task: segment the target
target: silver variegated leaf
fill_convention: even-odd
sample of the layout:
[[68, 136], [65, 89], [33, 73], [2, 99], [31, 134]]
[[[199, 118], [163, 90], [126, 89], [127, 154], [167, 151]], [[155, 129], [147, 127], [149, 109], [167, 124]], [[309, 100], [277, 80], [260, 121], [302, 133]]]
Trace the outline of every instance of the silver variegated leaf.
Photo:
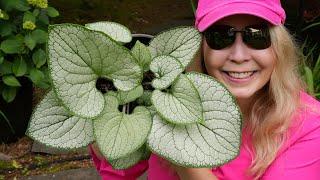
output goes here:
[[99, 77], [106, 78], [113, 81], [115, 87], [120, 90], [125, 91], [130, 90], [139, 85], [142, 80], [142, 70], [136, 62], [129, 51], [107, 36], [103, 33], [90, 30], [82, 26], [69, 24], [49, 26], [48, 52], [49, 60], [49, 67], [54, 89], [62, 103], [72, 112], [82, 117], [92, 118], [98, 116], [102, 111], [104, 107], [104, 99], [102, 93], [96, 89], [96, 82]]
[[141, 106], [135, 107], [132, 114], [126, 114], [118, 111], [118, 101], [116, 97], [110, 96], [105, 96], [105, 99], [108, 104], [105, 108], [101, 116], [100, 116], [94, 120], [94, 133], [97, 144], [100, 150], [105, 157], [109, 160], [113, 160], [121, 158], [126, 156], [129, 154], [134, 152], [144, 144], [151, 129], [152, 122], [150, 113], [145, 107]]
[[115, 170], [116, 169], [125, 169], [129, 168], [134, 165], [138, 163], [138, 162], [146, 159], [149, 158], [150, 152], [146, 147], [144, 144], [142, 147], [141, 147], [136, 151], [130, 154], [125, 157], [118, 159], [110, 161], [109, 162]]
[[129, 29], [126, 27], [120, 24], [115, 22], [101, 21], [102, 22], [99, 22], [89, 23], [84, 26], [87, 27], [89, 29], [102, 32], [106, 34], [116, 41], [123, 43], [127, 43], [131, 41], [132, 39], [132, 35]]
[[185, 74], [181, 74], [172, 86], [167, 92], [163, 92], [159, 90], [154, 90], [152, 94], [151, 101], [155, 108], [162, 118], [169, 122], [176, 124], [184, 124], [191, 123], [200, 122], [204, 121], [201, 100], [198, 92], [191, 81], [187, 78]]
[[136, 43], [132, 49], [131, 51], [134, 57], [136, 58], [137, 62], [143, 70], [145, 72], [149, 70], [149, 66], [152, 59], [151, 56], [151, 54], [147, 46], [146, 46], [139, 41], [136, 41]]
[[37, 106], [31, 118], [26, 134], [35, 140], [52, 147], [66, 149], [71, 149], [78, 148], [86, 146], [93, 141], [93, 129], [92, 120], [82, 118], [71, 115], [59, 102], [53, 91], [50, 91], [44, 98]]
[[224, 164], [233, 159], [238, 155], [239, 151], [241, 136], [241, 115], [240, 110], [236, 104], [234, 98], [226, 88], [209, 76], [197, 73], [188, 73], [187, 77], [192, 81], [199, 92], [203, 109], [203, 114], [205, 118], [205, 122], [201, 123], [196, 123], [188, 125], [176, 125], [167, 122], [157, 115], [153, 116], [153, 122], [152, 129], [148, 138], [147, 145], [153, 152], [168, 159], [176, 164], [187, 167], [210, 167], [210, 168]]
[[122, 105], [133, 101], [141, 96], [142, 96], [143, 92], [143, 87], [140, 85], [135, 88], [129, 91], [108, 91], [107, 94], [108, 95], [117, 97], [119, 104], [120, 105]]
[[164, 89], [170, 86], [184, 70], [184, 68], [179, 61], [175, 58], [171, 56], [167, 55], [160, 55], [162, 56], [158, 56], [153, 59], [150, 65], [150, 70], [155, 74], [155, 78], [152, 82], [152, 86], [157, 89]]
[[155, 37], [150, 43], [149, 48], [151, 52], [153, 58], [160, 55], [170, 55], [178, 59], [183, 66], [185, 68], [194, 58], [201, 45], [201, 36], [199, 32], [194, 28], [190, 26], [191, 27], [179, 27], [175, 28], [162, 32]]

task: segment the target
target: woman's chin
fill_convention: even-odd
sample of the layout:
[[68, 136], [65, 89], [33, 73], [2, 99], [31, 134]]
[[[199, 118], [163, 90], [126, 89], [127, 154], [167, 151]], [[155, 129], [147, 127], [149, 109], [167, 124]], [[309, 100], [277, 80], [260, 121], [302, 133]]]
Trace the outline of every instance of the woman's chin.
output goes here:
[[255, 92], [253, 92], [248, 89], [244, 89], [236, 90], [231, 89], [233, 90], [230, 90], [232, 95], [237, 99], [240, 100], [242, 100], [251, 99], [249, 98], [253, 97], [254, 93]]

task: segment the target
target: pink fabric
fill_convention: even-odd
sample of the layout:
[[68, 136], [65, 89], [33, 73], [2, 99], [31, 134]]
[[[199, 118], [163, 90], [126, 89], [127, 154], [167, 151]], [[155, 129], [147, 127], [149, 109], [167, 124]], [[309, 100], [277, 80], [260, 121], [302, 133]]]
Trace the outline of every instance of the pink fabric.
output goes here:
[[114, 170], [108, 162], [104, 159], [105, 160], [100, 160], [96, 155], [92, 149], [92, 148], [91, 144], [89, 147], [90, 149], [90, 153], [92, 157], [92, 159], [95, 165], [98, 172], [102, 178], [104, 180], [134, 180], [138, 177], [142, 175], [148, 168], [148, 164], [147, 160], [143, 161], [140, 162], [133, 167], [125, 170]]
[[[301, 100], [303, 104], [308, 106], [298, 111], [288, 132], [289, 134], [288, 139], [278, 152], [277, 157], [274, 161], [268, 168], [261, 179], [266, 180], [272, 180], [289, 179], [293, 180], [297, 179], [320, 180], [320, 102], [303, 92], [301, 92]], [[106, 160], [99, 160], [91, 150], [92, 157], [98, 171], [104, 180], [131, 180], [135, 179], [148, 169], [148, 180], [178, 180], [179, 178], [159, 162], [159, 157], [153, 154], [148, 161], [143, 161], [129, 169], [119, 171], [113, 170]], [[251, 147], [250, 137], [244, 130], [242, 133], [242, 142], [239, 155], [235, 159], [224, 165], [211, 170], [220, 180], [248, 180], [253, 178], [245, 173], [251, 162], [252, 156], [247, 147]]]
[[284, 9], [281, 6], [280, 0], [199, 0], [197, 9], [196, 14], [195, 28], [196, 26], [201, 33], [210, 26], [219, 20], [225, 17], [236, 14], [246, 14], [253, 15], [259, 17], [268, 21], [274, 25], [279, 25], [284, 23], [286, 17]]

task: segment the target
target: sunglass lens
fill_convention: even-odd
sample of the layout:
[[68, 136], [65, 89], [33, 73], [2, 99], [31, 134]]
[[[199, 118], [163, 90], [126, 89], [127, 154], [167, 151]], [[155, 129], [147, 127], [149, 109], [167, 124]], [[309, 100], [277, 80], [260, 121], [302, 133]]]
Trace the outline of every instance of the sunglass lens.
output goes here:
[[260, 49], [265, 49], [269, 47], [271, 45], [270, 34], [267, 26], [262, 26], [264, 27], [247, 27], [243, 35], [243, 40], [246, 44], [252, 48], [262, 50]]
[[235, 36], [234, 32], [230, 32], [230, 29], [233, 27], [225, 26], [214, 26], [205, 31], [204, 34], [206, 41], [208, 45], [211, 49], [214, 49], [219, 50], [225, 48], [230, 45], [233, 44], [235, 37]]

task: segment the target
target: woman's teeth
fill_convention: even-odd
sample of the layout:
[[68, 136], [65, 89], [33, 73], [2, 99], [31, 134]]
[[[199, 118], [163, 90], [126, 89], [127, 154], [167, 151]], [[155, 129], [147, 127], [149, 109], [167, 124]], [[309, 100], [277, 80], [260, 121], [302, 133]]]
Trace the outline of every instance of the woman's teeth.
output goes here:
[[240, 79], [244, 79], [249, 77], [256, 71], [252, 71], [248, 72], [226, 72], [228, 75], [234, 78]]

